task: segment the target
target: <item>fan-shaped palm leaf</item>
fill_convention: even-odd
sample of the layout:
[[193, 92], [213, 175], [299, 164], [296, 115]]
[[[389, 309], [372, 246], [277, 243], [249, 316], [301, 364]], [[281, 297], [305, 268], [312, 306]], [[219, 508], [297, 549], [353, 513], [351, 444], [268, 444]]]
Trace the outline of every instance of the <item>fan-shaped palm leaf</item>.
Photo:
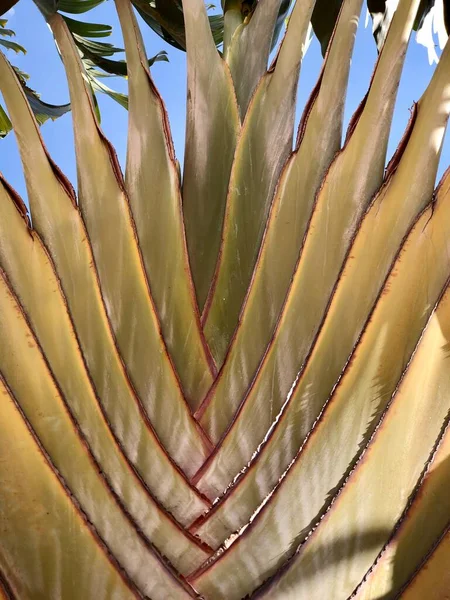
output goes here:
[[[447, 43], [427, 90], [415, 106], [401, 143], [385, 170], [387, 146], [397, 90], [409, 39], [423, 6], [419, 0], [401, 0], [388, 29], [367, 95], [355, 113], [342, 145], [343, 110], [355, 34], [363, 0], [345, 0], [340, 7], [318, 81], [307, 104], [292, 151], [297, 82], [315, 1], [297, 1], [274, 63], [266, 69], [275, 32], [287, 2], [260, 0], [242, 20], [226, 2], [224, 54], [217, 51], [203, 0], [183, 0], [182, 33], [188, 56], [188, 107], [185, 167], [181, 184], [165, 107], [148, 71], [148, 62], [130, 0], [115, 0], [125, 44], [129, 85], [129, 131], [125, 178], [97, 119], [87, 69], [94, 69], [97, 42], [79, 40], [87, 30], [51, 10], [46, 14], [66, 69], [72, 106], [78, 174], [78, 197], [46, 151], [23, 83], [5, 58], [0, 55], [0, 87], [16, 134], [26, 179], [31, 213], [9, 184], [0, 177], [0, 599], [122, 600], [126, 598], [236, 600], [243, 598], [359, 600], [445, 598], [448, 593], [450, 503], [450, 170], [433, 189], [450, 108], [450, 47]], [[105, 31], [96, 25], [90, 28], [90, 38]], [[78, 4], [66, 1], [64, 7], [77, 13]]]

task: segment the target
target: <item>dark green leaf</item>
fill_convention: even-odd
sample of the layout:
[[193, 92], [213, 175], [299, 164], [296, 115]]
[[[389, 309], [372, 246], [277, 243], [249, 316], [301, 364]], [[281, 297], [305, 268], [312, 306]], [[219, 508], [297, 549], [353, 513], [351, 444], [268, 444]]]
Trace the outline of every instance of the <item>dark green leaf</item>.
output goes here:
[[[96, 66], [107, 72], [105, 73], [98, 71], [95, 72], [95, 77], [118, 76], [127, 77], [127, 65], [125, 61], [116, 61], [99, 56], [86, 53], [85, 58], [85, 63], [90, 66]], [[164, 61], [168, 62], [167, 52], [161, 51], [156, 55], [148, 59], [148, 65], [151, 66], [156, 62]], [[90, 68], [89, 72], [92, 72]]]
[[35, 91], [25, 86], [25, 93], [32, 109], [39, 124], [43, 124], [49, 119], [54, 120], [70, 111], [70, 104], [60, 105], [54, 105], [43, 102]]
[[[186, 48], [184, 25], [184, 19], [181, 4], [176, 0], [155, 0], [151, 3], [147, 0], [133, 0], [133, 5], [138, 8], [141, 15], [143, 14], [150, 18], [145, 20], [149, 26], [153, 28], [155, 32], [171, 45], [173, 45], [172, 40], [176, 41], [177, 47]], [[152, 24], [156, 21], [157, 27]]]
[[75, 34], [86, 37], [105, 37], [109, 36], [112, 32], [112, 28], [110, 25], [93, 23], [88, 23], [72, 19], [65, 16], [63, 17], [72, 33]]
[[152, 57], [148, 59], [148, 63], [150, 67], [151, 66], [156, 62], [169, 62], [169, 59], [166, 51], [161, 51]]
[[59, 0], [58, 5], [58, 10], [64, 12], [74, 14], [80, 14], [88, 11], [96, 7], [104, 2], [106, 0]]
[[17, 67], [15, 66], [13, 66], [13, 68], [19, 78], [23, 80], [23, 83], [25, 83], [30, 77], [28, 73], [26, 73]]
[[[40, 95], [26, 84], [26, 80], [29, 79], [29, 75], [25, 73], [18, 68], [13, 66], [16, 75], [23, 88], [37, 121], [41, 125], [49, 119], [55, 120], [66, 113], [70, 111], [70, 104], [58, 105], [49, 104], [40, 99]], [[2, 120], [0, 114], [0, 124]]]
[[162, 39], [174, 47], [180, 50], [185, 50], [185, 48], [176, 41], [157, 21], [143, 10], [136, 4], [134, 4], [137, 11], [146, 24], [153, 29], [153, 31], [159, 35]]
[[8, 40], [0, 39], [0, 44], [8, 49], [15, 51], [17, 53], [21, 52], [25, 54], [26, 54], [26, 50], [20, 45], [14, 42]]
[[279, 12], [275, 26], [272, 42], [271, 49], [273, 50], [277, 43], [279, 37], [286, 18], [287, 18], [290, 8], [292, 4], [292, 0], [282, 0], [280, 7]]
[[[64, 20], [72, 34], [75, 42], [82, 55], [82, 59], [93, 95], [97, 117], [100, 121], [100, 112], [95, 96], [95, 92], [101, 92], [106, 94], [124, 107], [128, 109], [128, 95], [114, 91], [103, 83], [99, 79], [110, 76], [127, 76], [127, 65], [125, 60], [112, 60], [108, 58], [119, 52], [123, 52], [122, 48], [115, 47], [112, 44], [93, 40], [88, 38], [97, 38], [109, 36], [113, 29], [108, 25], [93, 23], [86, 23], [63, 16]], [[147, 61], [150, 67], [155, 61], [168, 61], [167, 52], [161, 52]]]
[[83, 50], [86, 49], [91, 53], [98, 54], [102, 56], [111, 56], [118, 52], [123, 52], [123, 48], [118, 48], [109, 43], [92, 41], [76, 33], [72, 33], [73, 36], [78, 47]]
[[6, 136], [12, 129], [12, 125], [10, 120], [8, 116], [5, 112], [1, 105], [0, 106], [0, 138], [2, 138]]
[[223, 34], [224, 26], [223, 15], [213, 15], [209, 16], [209, 20], [212, 33], [214, 41], [217, 46], [221, 44], [223, 40]]
[[[147, 0], [132, 0], [133, 4], [144, 21], [161, 37], [168, 43], [178, 49], [185, 50], [186, 46], [185, 36], [184, 19], [181, 2], [178, 0], [155, 0], [151, 3]], [[221, 44], [223, 40], [223, 15], [210, 15], [209, 20], [212, 33], [216, 46]]]
[[313, 13], [311, 21], [313, 30], [321, 45], [322, 55], [325, 55], [335, 24], [337, 20], [342, 3], [342, 0], [317, 0]]
[[102, 69], [112, 76], [118, 76], [127, 77], [127, 65], [125, 61], [116, 61], [105, 58], [95, 55], [85, 54], [86, 59], [93, 65], [98, 67]]
[[113, 99], [126, 109], [128, 109], [128, 96], [125, 94], [117, 92], [113, 90], [95, 78], [90, 79], [92, 88], [94, 92], [96, 91], [100, 91], [104, 93]]

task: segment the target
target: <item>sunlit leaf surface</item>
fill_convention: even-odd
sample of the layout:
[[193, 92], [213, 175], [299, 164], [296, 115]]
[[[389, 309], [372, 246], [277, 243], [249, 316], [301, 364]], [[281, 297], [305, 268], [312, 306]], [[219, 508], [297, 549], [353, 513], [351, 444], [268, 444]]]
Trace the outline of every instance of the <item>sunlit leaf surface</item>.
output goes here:
[[[0, 600], [184, 600], [234, 600], [264, 598], [272, 600], [445, 600], [450, 590], [450, 168], [434, 188], [450, 107], [450, 43], [446, 44], [447, 2], [411, 0], [368, 2], [380, 52], [372, 80], [342, 142], [344, 106], [355, 36], [364, 0], [224, 2], [222, 15], [200, 0], [114, 0], [123, 35], [123, 48], [106, 42], [112, 27], [78, 18], [104, 0], [37, 0], [54, 37], [67, 74], [71, 105], [49, 106], [28, 86], [27, 77], [0, 54], [0, 136], [15, 131], [27, 186], [29, 208], [0, 174]], [[134, 9], [163, 39], [187, 52], [187, 134], [183, 177], [175, 156], [166, 109], [149, 72], [149, 65], [167, 55], [146, 56]], [[444, 50], [426, 91], [413, 108], [402, 140], [386, 167], [387, 145], [406, 52], [414, 29], [434, 60], [433, 31]], [[38, 125], [71, 109], [78, 175], [77, 194], [45, 148]], [[105, 92], [130, 110], [125, 174], [99, 124], [96, 91]], [[312, 25], [323, 46], [324, 64], [300, 121], [298, 132], [294, 132], [297, 84]], [[24, 51], [1, 19], [0, 43], [6, 51]], [[104, 80], [112, 76], [128, 77], [128, 95], [116, 92]], [[271, 65], [267, 62], [287, 19], [287, 29]]]

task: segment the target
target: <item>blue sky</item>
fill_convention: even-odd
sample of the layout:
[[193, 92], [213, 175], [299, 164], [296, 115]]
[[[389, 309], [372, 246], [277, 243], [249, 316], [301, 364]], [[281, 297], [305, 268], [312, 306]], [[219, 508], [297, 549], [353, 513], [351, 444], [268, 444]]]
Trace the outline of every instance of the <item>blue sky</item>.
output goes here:
[[[8, 26], [16, 31], [16, 41], [24, 45], [28, 51], [26, 56], [7, 52], [11, 61], [31, 75], [30, 86], [39, 91], [43, 100], [52, 103], [64, 103], [68, 101], [68, 93], [63, 67], [55, 48], [52, 37], [43, 19], [31, 0], [20, 0], [9, 16]], [[182, 163], [185, 124], [186, 72], [185, 54], [167, 45], [145, 25], [141, 22], [148, 55], [152, 56], [162, 49], [168, 52], [170, 63], [156, 63], [152, 68], [152, 76], [165, 101], [169, 114], [175, 146], [178, 158]], [[410, 106], [420, 98], [432, 75], [434, 67], [429, 65], [426, 49], [415, 43], [414, 35], [408, 52], [398, 96], [389, 146], [388, 157], [392, 154], [408, 120]], [[376, 50], [370, 27], [364, 28], [365, 12], [364, 8], [358, 32], [352, 65], [345, 113], [347, 122], [366, 91], [376, 57]], [[43, 137], [53, 157], [72, 182], [76, 185], [76, 175], [71, 118], [70, 113], [55, 122], [48, 121], [42, 128]], [[117, 150], [120, 162], [124, 165], [127, 131], [127, 111], [105, 96], [99, 93], [99, 100], [102, 116], [102, 128]], [[26, 198], [26, 191], [14, 136], [10, 135], [0, 141], [0, 169], [11, 184]], [[305, 102], [318, 76], [321, 60], [319, 45], [314, 39], [306, 55], [302, 69], [299, 86], [297, 118], [299, 119]], [[114, 25], [114, 32], [110, 40], [117, 45], [122, 45], [119, 26], [112, 0], [110, 0], [85, 15], [81, 15], [81, 19]], [[450, 136], [447, 132], [439, 170], [438, 179], [450, 164]], [[126, 80], [111, 79], [111, 86], [126, 92]]]

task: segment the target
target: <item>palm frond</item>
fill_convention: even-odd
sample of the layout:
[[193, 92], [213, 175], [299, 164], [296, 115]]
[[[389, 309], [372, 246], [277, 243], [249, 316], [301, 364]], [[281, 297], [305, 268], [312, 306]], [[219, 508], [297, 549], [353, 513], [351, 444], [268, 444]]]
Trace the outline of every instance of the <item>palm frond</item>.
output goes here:
[[[148, 18], [187, 53], [187, 131], [183, 181], [176, 158], [166, 109], [154, 83], [131, 0], [115, 0], [127, 61], [115, 59], [122, 49], [104, 41], [111, 28], [62, 16], [56, 9], [79, 14], [96, 6], [99, 0], [39, 0], [63, 61], [69, 85], [78, 177], [77, 195], [44, 146], [38, 124], [52, 109], [27, 88], [27, 77], [0, 54], [0, 86], [7, 110], [0, 109], [0, 130], [15, 130], [28, 192], [29, 209], [0, 174], [0, 599], [90, 599], [320, 600], [443, 599], [448, 591], [450, 500], [450, 168], [434, 188], [450, 107], [450, 42], [446, 44], [426, 91], [412, 108], [409, 122], [393, 158], [385, 165], [397, 93], [410, 37], [432, 13], [430, 2], [400, 0], [391, 20], [388, 2], [370, 5], [381, 14], [380, 51], [373, 77], [342, 142], [344, 106], [354, 42], [363, 0], [345, 0], [321, 22], [322, 2], [296, 0], [293, 10], [281, 0], [225, 4], [225, 48], [218, 52], [204, 0], [147, 4]], [[128, 107], [128, 143], [125, 174], [100, 126], [94, 92], [100, 89]], [[322, 68], [295, 133], [296, 93], [311, 22], [327, 44]], [[129, 96], [115, 93], [105, 82], [115, 75], [127, 76]], [[271, 47], [287, 15], [287, 30], [270, 67]]]

